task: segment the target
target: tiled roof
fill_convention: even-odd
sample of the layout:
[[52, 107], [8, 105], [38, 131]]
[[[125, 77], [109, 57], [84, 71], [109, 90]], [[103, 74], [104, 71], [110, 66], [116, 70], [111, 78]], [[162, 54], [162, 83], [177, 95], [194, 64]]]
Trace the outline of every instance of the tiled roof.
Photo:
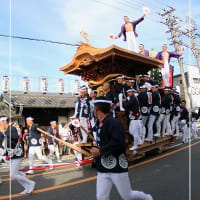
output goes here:
[[[22, 93], [24, 92], [16, 91], [11, 91], [11, 103], [14, 107], [18, 107], [21, 105], [28, 108], [28, 107], [47, 108], [74, 108], [76, 98], [77, 97], [69, 93], [68, 94], [48, 93], [44, 94], [40, 92], [30, 92], [26, 94]], [[10, 93], [3, 93], [2, 96], [3, 101], [4, 101], [8, 103], [10, 102]]]

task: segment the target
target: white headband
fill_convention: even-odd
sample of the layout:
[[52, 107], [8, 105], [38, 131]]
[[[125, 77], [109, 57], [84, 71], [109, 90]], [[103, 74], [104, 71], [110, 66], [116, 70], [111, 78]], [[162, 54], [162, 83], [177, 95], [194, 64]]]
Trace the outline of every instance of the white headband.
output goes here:
[[134, 89], [128, 89], [127, 92], [132, 92], [130, 91], [134, 92], [138, 92]]
[[99, 103], [106, 103], [111, 105], [112, 103], [112, 101], [106, 100], [102, 100], [98, 99], [100, 100], [96, 100], [95, 99], [94, 104]]
[[140, 85], [140, 89], [147, 89], [147, 86], [145, 85], [141, 86]]
[[0, 121], [7, 121], [8, 117], [2, 117], [1, 116]]
[[35, 119], [31, 117], [27, 117], [26, 120], [30, 120], [33, 121]]
[[126, 77], [122, 76], [118, 76], [120, 77], [117, 77], [117, 79], [124, 79]]

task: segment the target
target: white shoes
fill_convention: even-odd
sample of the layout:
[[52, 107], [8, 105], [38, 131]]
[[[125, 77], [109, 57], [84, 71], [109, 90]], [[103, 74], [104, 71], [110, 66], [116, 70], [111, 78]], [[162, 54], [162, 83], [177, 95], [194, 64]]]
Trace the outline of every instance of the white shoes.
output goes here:
[[165, 133], [164, 136], [168, 136], [172, 135], [172, 133]]
[[28, 174], [34, 174], [34, 171], [33, 170], [29, 170], [25, 173]]
[[35, 182], [33, 180], [32, 182], [29, 186], [27, 190], [28, 195], [29, 194], [32, 193], [35, 187]]
[[27, 189], [23, 189], [25, 190], [20, 193], [21, 195], [26, 194], [27, 194], [28, 190], [28, 188], [25, 188]]
[[150, 142], [152, 142], [152, 139], [148, 138], [146, 138], [145, 141]]
[[174, 134], [176, 135], [172, 135], [175, 137], [179, 137], [180, 136], [179, 133]]
[[153, 137], [157, 137], [160, 138], [162, 136], [158, 133], [157, 133], [153, 135], [155, 136]]
[[133, 145], [130, 149], [129, 147], [129, 150], [133, 151], [137, 149], [139, 147], [137, 145]]
[[144, 143], [143, 139], [139, 138], [139, 145], [143, 144]]
[[59, 159], [59, 160], [56, 161], [59, 163], [61, 163], [63, 161]]
[[26, 194], [28, 194], [32, 193], [35, 187], [35, 182], [34, 181], [30, 181], [32, 182], [26, 187], [28, 188], [24, 188], [26, 189], [20, 193], [21, 195]]

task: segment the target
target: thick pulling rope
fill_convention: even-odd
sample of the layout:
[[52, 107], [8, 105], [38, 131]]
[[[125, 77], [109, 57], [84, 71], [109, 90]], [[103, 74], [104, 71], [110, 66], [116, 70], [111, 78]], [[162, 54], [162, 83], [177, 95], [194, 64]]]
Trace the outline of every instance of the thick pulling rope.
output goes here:
[[[53, 168], [57, 168], [66, 166], [70, 166], [77, 165], [79, 163], [80, 165], [89, 164], [87, 163], [92, 163], [93, 159], [87, 159], [89, 160], [84, 160], [77, 162], [79, 161], [77, 161], [70, 163], [64, 163], [52, 165]], [[30, 169], [28, 168], [24, 169], [20, 169], [20, 171], [27, 171], [31, 170], [35, 171], [49, 169], [50, 167], [50, 165], [46, 166], [37, 167]]]

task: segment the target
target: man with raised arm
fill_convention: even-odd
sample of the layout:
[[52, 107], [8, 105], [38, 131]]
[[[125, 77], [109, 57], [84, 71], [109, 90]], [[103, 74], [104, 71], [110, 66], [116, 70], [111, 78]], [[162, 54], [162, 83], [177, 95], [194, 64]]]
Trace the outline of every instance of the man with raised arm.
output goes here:
[[137, 36], [138, 38], [138, 34], [136, 32], [136, 27], [139, 23], [143, 21], [145, 16], [147, 15], [145, 13], [142, 17], [137, 20], [131, 22], [130, 23], [129, 18], [128, 16], [124, 16], [124, 22], [126, 23], [121, 26], [121, 32], [114, 38], [116, 39], [120, 38], [122, 34], [124, 37], [124, 41], [127, 41], [128, 45], [128, 50], [131, 50], [131, 45], [133, 45], [134, 49], [134, 51], [138, 53], [138, 49], [136, 39]]
[[156, 56], [156, 59], [162, 60], [163, 61], [163, 65], [161, 71], [162, 76], [164, 83], [166, 87], [169, 87], [169, 83], [170, 73], [170, 66], [169, 68], [170, 59], [173, 57], [178, 58], [183, 54], [178, 54], [175, 52], [168, 52], [167, 49], [167, 45], [165, 44], [163, 44], [162, 48], [162, 52], [161, 50]]

